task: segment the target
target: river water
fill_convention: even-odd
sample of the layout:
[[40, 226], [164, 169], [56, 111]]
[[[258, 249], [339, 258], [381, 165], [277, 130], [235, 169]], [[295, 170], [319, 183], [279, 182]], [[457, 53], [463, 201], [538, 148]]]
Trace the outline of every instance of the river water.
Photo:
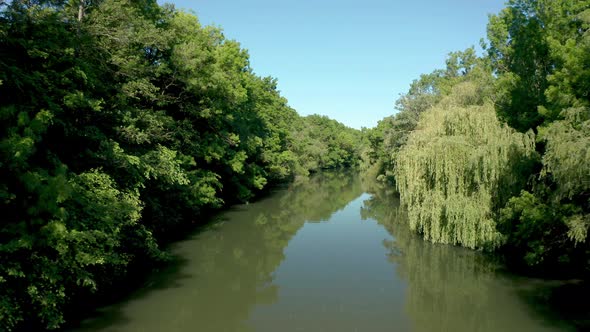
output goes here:
[[168, 269], [153, 276], [146, 285], [122, 302], [99, 310], [94, 318], [83, 321], [79, 331], [397, 331], [569, 331], [573, 329], [546, 311], [536, 300], [548, 282], [513, 276], [502, 271], [502, 267], [481, 253], [459, 248], [426, 243], [409, 231], [396, 197], [350, 173], [326, 173], [290, 186], [254, 203], [236, 206], [218, 216], [207, 228], [172, 246], [171, 250], [178, 262]]

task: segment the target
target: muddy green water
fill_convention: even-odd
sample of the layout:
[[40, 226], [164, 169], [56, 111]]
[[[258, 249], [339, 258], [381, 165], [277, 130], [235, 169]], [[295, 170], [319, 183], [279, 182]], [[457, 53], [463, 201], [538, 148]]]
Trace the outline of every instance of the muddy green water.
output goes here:
[[218, 216], [211, 226], [174, 245], [171, 250], [178, 259], [178, 263], [152, 277], [148, 283], [123, 302], [100, 310], [95, 317], [82, 322], [79, 331], [405, 331], [570, 331], [566, 323], [554, 318], [535, 302], [548, 282], [512, 276], [502, 272], [502, 268], [480, 253], [453, 247], [428, 244], [409, 232], [395, 197], [360, 180], [358, 175], [341, 173], [324, 174], [277, 192], [259, 202], [238, 206]]

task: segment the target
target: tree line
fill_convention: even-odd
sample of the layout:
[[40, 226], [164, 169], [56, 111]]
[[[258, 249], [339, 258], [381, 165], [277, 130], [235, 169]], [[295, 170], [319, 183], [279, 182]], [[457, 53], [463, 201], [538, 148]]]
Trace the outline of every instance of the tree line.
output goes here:
[[231, 203], [247, 202], [270, 187], [322, 169], [353, 166], [358, 164], [360, 132], [323, 116], [300, 117], [278, 90], [276, 78], [257, 76], [250, 66], [248, 53], [238, 42], [226, 39], [219, 28], [201, 25], [195, 16], [152, 0], [36, 0], [0, 2], [0, 175], [3, 179], [0, 185], [0, 325], [3, 330], [60, 328], [78, 305], [118, 287], [134, 271], [144, 271], [169, 258], [162, 247], [180, 231], [204, 222], [208, 212]]
[[363, 129], [362, 167], [380, 180], [396, 187], [403, 205], [407, 208], [410, 228], [429, 241], [501, 253], [512, 267], [528, 273], [587, 276], [590, 271], [590, 248], [587, 238], [590, 221], [590, 1], [568, 0], [509, 0], [498, 14], [490, 16], [487, 28], [487, 40], [482, 40], [483, 55], [478, 55], [474, 48], [448, 54], [446, 68], [422, 75], [412, 83], [408, 92], [400, 96], [396, 104], [397, 114], [381, 120], [375, 128]]

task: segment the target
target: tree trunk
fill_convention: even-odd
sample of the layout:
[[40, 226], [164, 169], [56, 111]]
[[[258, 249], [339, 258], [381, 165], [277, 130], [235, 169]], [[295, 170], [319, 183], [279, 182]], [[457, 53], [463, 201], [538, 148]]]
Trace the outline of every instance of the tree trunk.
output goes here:
[[78, 20], [80, 23], [84, 16], [84, 4], [85, 0], [80, 0], [79, 2], [78, 19]]

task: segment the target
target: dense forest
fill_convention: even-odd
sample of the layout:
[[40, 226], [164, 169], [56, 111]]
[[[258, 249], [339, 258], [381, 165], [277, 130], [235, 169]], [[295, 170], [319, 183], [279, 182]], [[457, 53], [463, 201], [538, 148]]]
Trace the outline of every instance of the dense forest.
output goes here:
[[380, 121], [377, 127], [364, 130], [363, 167], [369, 173], [399, 190], [401, 202], [407, 209], [410, 228], [429, 241], [463, 246], [503, 254], [512, 267], [523, 272], [586, 277], [590, 271], [590, 248], [587, 237], [590, 220], [590, 1], [568, 0], [510, 0], [501, 12], [489, 17], [486, 41], [482, 40], [483, 55], [479, 56], [474, 48], [448, 54], [445, 68], [420, 76], [396, 102], [397, 113]]
[[225, 39], [221, 29], [200, 25], [196, 16], [150, 0], [124, 1], [108, 0], [100, 1], [0, 1], [0, 175], [3, 179], [0, 188], [2, 223], [0, 227], [0, 320], [2, 329], [54, 329], [63, 325], [69, 312], [95, 296], [116, 288], [132, 271], [144, 271], [167, 259], [163, 246], [183, 230], [205, 222], [207, 213], [231, 203], [247, 202], [270, 187], [323, 169], [353, 166], [359, 162], [357, 142], [361, 140], [360, 132], [323, 116], [300, 117], [279, 93], [276, 79], [257, 76], [249, 64], [248, 54], [237, 42]]
[[[275, 78], [258, 76], [250, 66], [248, 53], [238, 42], [226, 39], [219, 28], [201, 25], [194, 15], [151, 0], [41, 0], [0, 2], [0, 214], [0, 329], [59, 329], [79, 310], [123, 285], [136, 271], [148, 271], [169, 259], [164, 246], [186, 230], [205, 223], [210, 212], [235, 203], [248, 202], [274, 186], [305, 177], [319, 170], [359, 166], [369, 176], [398, 191], [412, 230], [426, 240], [496, 253], [517, 271], [545, 275], [549, 273], [586, 278], [590, 270], [590, 248], [587, 238], [590, 221], [590, 0], [509, 0], [502, 12], [490, 16], [482, 54], [473, 47], [448, 54], [445, 68], [420, 76], [396, 102], [397, 113], [380, 121], [375, 128], [356, 130], [321, 115], [300, 116], [279, 93]], [[321, 205], [309, 214], [321, 216], [334, 208]], [[286, 214], [298, 203], [289, 201]]]

